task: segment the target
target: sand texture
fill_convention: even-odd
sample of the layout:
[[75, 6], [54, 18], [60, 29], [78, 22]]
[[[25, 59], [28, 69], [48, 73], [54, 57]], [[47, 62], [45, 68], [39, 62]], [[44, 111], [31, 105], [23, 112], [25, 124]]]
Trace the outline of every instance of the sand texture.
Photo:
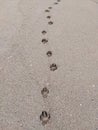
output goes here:
[[[98, 0], [31, 0], [0, 0], [0, 130], [98, 130]], [[49, 119], [46, 124], [42, 125], [42, 120], [40, 118], [42, 111], [47, 111]], [[43, 88], [46, 88], [46, 93], [44, 93]]]

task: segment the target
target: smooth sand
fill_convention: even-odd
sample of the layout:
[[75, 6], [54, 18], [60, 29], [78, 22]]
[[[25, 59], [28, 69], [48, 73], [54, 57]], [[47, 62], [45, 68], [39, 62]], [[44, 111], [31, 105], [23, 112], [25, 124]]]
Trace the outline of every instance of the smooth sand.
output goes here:
[[[0, 130], [98, 130], [98, 4], [98, 0], [62, 0], [58, 5], [54, 5], [55, 0], [0, 0]], [[51, 118], [49, 122], [46, 126], [43, 126], [40, 121], [39, 117], [43, 109], [51, 113]], [[42, 98], [41, 91], [45, 85], [49, 90], [49, 94], [46, 100]], [[59, 68], [55, 71], [51, 73], [49, 67], [51, 63], [56, 63]], [[49, 15], [52, 16], [53, 25], [48, 25], [48, 19], [45, 18]], [[52, 50], [53, 55], [50, 59], [45, 55], [48, 50]], [[42, 44], [41, 41], [44, 37], [48, 38], [49, 42], [45, 45]], [[50, 6], [54, 7], [49, 14], [49, 12], [45, 13], [44, 10]], [[43, 36], [41, 33], [43, 30], [47, 30], [47, 35]]]

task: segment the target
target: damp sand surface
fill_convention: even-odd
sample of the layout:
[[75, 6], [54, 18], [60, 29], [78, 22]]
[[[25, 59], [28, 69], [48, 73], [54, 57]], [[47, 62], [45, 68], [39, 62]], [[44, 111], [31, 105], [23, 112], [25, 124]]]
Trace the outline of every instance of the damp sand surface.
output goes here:
[[[39, 0], [8, 0], [0, 0], [0, 130], [68, 130], [98, 130], [98, 4], [97, 0]], [[43, 111], [47, 112], [45, 119], [42, 116], [40, 121], [40, 116]], [[45, 39], [48, 41], [43, 43], [41, 39]], [[45, 125], [42, 124], [42, 118], [44, 121]], [[45, 91], [42, 89], [45, 88]]]

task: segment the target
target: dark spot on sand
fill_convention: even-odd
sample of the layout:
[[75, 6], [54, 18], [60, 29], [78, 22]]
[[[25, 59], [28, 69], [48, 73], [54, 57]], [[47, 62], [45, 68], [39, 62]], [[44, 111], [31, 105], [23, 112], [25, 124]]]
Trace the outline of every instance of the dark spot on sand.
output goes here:
[[49, 21], [48, 24], [51, 25], [54, 23], [51, 21]]
[[48, 9], [52, 9], [52, 7], [48, 7]]
[[45, 12], [50, 12], [50, 10], [45, 10]]
[[44, 44], [48, 42], [48, 40], [46, 39], [42, 39], [42, 43]]
[[44, 111], [43, 110], [40, 116], [40, 120], [44, 126], [45, 125], [46, 125], [50, 119], [50, 114], [48, 112]]
[[55, 3], [55, 5], [59, 3], [55, 2], [54, 5]]
[[44, 29], [42, 32], [43, 36], [44, 35], [47, 33]]
[[57, 0], [57, 2], [60, 2], [62, 0]]
[[52, 55], [52, 51], [49, 51], [46, 53], [48, 57], [51, 57]]
[[53, 71], [57, 70], [57, 65], [54, 63], [50, 65], [50, 70]]
[[45, 86], [41, 91], [42, 96], [45, 98], [47, 98], [47, 97], [49, 93], [49, 91]]
[[50, 17], [52, 16], [47, 16], [48, 19], [52, 18]]

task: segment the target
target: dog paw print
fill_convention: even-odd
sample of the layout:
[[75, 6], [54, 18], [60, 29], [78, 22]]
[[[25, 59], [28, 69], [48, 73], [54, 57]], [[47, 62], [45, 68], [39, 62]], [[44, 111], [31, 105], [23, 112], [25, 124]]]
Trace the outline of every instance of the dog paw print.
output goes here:
[[48, 57], [51, 57], [52, 55], [52, 51], [49, 51], [46, 53]]
[[48, 39], [42, 39], [42, 43], [45, 44], [48, 42]]
[[58, 66], [57, 68], [57, 65], [54, 63], [50, 65], [50, 70], [53, 71], [57, 70]]
[[40, 121], [41, 121], [43, 125], [45, 125], [49, 122], [50, 118], [50, 114], [48, 112], [44, 111], [43, 110], [40, 116]]
[[51, 17], [52, 16], [47, 16], [47, 19], [50, 19]]
[[52, 9], [52, 7], [48, 7], [48, 9]]
[[49, 21], [48, 24], [51, 25], [54, 23], [51, 21]]
[[44, 35], [47, 33], [44, 29], [42, 32], [43, 36]]
[[45, 9], [45, 12], [49, 12], [51, 11], [47, 9], [46, 11]]
[[47, 98], [47, 97], [49, 93], [49, 91], [45, 86], [41, 91], [42, 96], [45, 98]]

